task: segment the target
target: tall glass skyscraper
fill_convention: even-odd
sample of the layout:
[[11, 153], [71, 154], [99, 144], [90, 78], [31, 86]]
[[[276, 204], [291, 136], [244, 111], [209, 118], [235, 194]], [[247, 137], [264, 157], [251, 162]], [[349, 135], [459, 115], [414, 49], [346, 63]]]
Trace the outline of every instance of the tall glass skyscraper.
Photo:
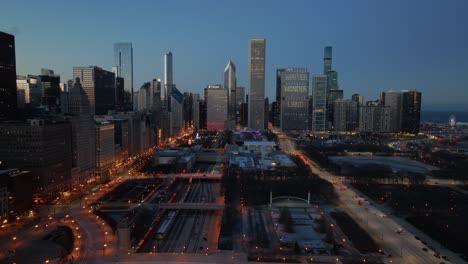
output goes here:
[[225, 68], [224, 73], [224, 88], [227, 89], [228, 97], [228, 121], [232, 121], [232, 125], [236, 124], [235, 123], [236, 115], [236, 87], [237, 83], [236, 76], [236, 67], [233, 62], [230, 60], [229, 61]]
[[250, 40], [249, 44], [248, 71], [248, 79], [249, 83], [248, 92], [249, 96], [248, 103], [248, 127], [251, 129], [263, 130], [265, 125], [264, 118], [265, 113], [264, 109], [265, 99], [265, 47], [266, 41], [262, 38], [255, 38]]
[[313, 75], [313, 98], [312, 129], [315, 131], [323, 131], [326, 129], [327, 95], [327, 75]]
[[330, 46], [326, 46], [324, 50], [324, 74], [327, 74], [332, 68], [332, 47]]
[[[133, 86], [133, 52], [132, 43], [114, 43], [114, 66], [117, 66], [117, 76], [124, 78], [124, 90], [131, 95], [133, 95], [134, 91]], [[133, 96], [132, 96], [131, 102], [133, 105]]]
[[173, 81], [173, 57], [172, 52], [169, 52], [164, 55], [164, 84], [165, 89], [164, 96], [167, 97], [170, 95], [172, 86], [174, 84]]

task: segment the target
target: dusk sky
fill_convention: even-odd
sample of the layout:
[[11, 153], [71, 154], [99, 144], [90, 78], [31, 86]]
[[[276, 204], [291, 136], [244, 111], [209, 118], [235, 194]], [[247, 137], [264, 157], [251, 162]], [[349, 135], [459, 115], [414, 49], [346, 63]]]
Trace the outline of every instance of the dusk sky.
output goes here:
[[311, 75], [323, 73], [323, 46], [333, 45], [333, 67], [339, 74], [339, 84], [347, 99], [354, 93], [363, 94], [366, 101], [377, 99], [380, 91], [390, 89], [417, 89], [422, 92], [423, 110], [439, 110], [468, 111], [468, 1], [461, 0], [439, 1], [376, 0], [336, 1], [157, 1], [27, 1], [11, 0], [1, 2], [0, 17], [0, 30], [16, 35], [17, 75], [39, 74], [41, 68], [51, 68], [61, 75], [63, 83], [72, 78], [72, 67], [95, 65], [110, 70], [113, 63], [113, 42], [132, 42], [134, 50], [134, 89], [153, 78], [163, 78], [163, 54], [171, 50], [174, 55], [174, 82], [181, 91], [202, 92], [206, 85], [212, 83], [222, 83], [222, 72], [229, 58], [233, 60], [237, 67], [238, 86], [247, 86], [247, 61], [248, 39], [255, 37], [266, 37], [266, 94], [273, 102], [275, 95], [275, 74], [277, 68], [290, 67], [307, 67]]

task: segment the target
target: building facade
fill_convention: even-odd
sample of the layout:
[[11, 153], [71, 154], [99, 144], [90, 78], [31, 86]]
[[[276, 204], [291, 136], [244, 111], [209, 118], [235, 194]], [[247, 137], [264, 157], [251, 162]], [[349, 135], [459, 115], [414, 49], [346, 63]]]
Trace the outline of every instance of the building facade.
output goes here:
[[31, 171], [33, 179], [33, 189], [34, 199], [41, 203], [52, 200], [60, 196], [62, 192], [70, 190], [71, 186], [72, 146], [71, 140], [72, 130], [71, 125], [68, 121], [60, 119], [30, 119], [25, 122], [20, 121], [0, 124], [0, 159], [6, 166], [19, 168]]
[[265, 59], [266, 43], [265, 39], [259, 38], [251, 39], [249, 43], [248, 70], [248, 80], [249, 84], [248, 91], [249, 95], [248, 104], [248, 127], [251, 129], [263, 130], [265, 122], [264, 121], [265, 115], [264, 117], [265, 81]]
[[309, 112], [308, 114], [309, 82], [309, 74], [306, 68], [286, 68], [277, 70], [277, 93], [276, 97], [277, 101], [275, 106], [279, 111], [279, 125], [282, 130], [304, 130], [308, 129], [308, 120]]
[[115, 156], [114, 135], [114, 125], [109, 122], [96, 122], [96, 136], [95, 145], [96, 153], [95, 151], [96, 159], [96, 168], [95, 172], [98, 179], [102, 182], [109, 179], [110, 171], [114, 163]]

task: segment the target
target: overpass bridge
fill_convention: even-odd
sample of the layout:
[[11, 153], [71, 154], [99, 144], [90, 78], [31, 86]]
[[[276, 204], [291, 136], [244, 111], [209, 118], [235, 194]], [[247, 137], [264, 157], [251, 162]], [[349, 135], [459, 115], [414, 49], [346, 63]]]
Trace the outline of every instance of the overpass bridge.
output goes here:
[[190, 179], [188, 178], [197, 179], [205, 179], [214, 180], [221, 179], [222, 177], [222, 173], [214, 173], [209, 172], [205, 173], [186, 173], [172, 174], [160, 175], [156, 176], [150, 175], [144, 175], [139, 177], [146, 178], [154, 177], [157, 178], [179, 178]]
[[137, 208], [138, 207], [143, 207], [151, 210], [160, 209], [183, 210], [223, 210], [225, 206], [224, 204], [212, 203], [137, 203], [139, 204], [133, 203], [104, 203], [100, 208], [101, 211], [129, 211]]

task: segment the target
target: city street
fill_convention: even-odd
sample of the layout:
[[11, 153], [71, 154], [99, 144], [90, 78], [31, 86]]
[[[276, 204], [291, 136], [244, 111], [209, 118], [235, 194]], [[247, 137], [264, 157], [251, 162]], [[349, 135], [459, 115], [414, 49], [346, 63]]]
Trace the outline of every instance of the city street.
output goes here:
[[[417, 230], [415, 227], [407, 228], [411, 225], [405, 222], [403, 227], [400, 223], [405, 221], [398, 220], [394, 220], [392, 216], [386, 216], [380, 209], [370, 205], [361, 206], [353, 197], [363, 195], [348, 187], [343, 190], [336, 185], [335, 190], [339, 198], [339, 207], [351, 216], [359, 225], [365, 229], [382, 248], [386, 254], [391, 254], [393, 258], [400, 257], [401, 259], [395, 261], [398, 263], [441, 263], [441, 260], [434, 257], [434, 253], [431, 251], [426, 252], [421, 249], [425, 247], [419, 240], [415, 239], [414, 235], [419, 235], [420, 231], [417, 234], [412, 232]], [[315, 174], [331, 182], [338, 181], [339, 177], [334, 176], [321, 168], [306, 156], [301, 155]], [[292, 155], [300, 154], [291, 138], [286, 137], [278, 140], [282, 150]], [[452, 263], [465, 263], [457, 255], [439, 246], [438, 249], [441, 254], [448, 256]], [[400, 229], [406, 230], [406, 232], [399, 234]], [[435, 245], [435, 242], [430, 244]]]

